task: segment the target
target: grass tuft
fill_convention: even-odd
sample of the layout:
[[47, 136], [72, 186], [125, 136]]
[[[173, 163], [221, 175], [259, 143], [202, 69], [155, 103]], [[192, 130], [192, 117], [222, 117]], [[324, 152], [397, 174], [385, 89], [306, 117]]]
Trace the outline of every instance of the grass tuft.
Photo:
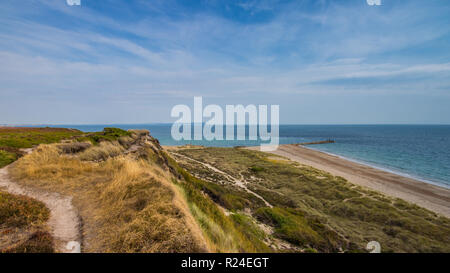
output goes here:
[[95, 146], [91, 147], [79, 154], [79, 158], [84, 161], [103, 161], [111, 157], [115, 157], [123, 153], [124, 149], [118, 142], [102, 142], [97, 146]]

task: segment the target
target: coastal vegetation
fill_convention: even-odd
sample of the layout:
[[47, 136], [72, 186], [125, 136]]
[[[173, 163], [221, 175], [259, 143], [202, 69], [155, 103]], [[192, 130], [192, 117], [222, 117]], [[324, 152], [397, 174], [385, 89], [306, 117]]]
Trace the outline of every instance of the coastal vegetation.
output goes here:
[[20, 149], [31, 148], [35, 145], [46, 143], [54, 143], [75, 136], [79, 135], [83, 132], [74, 129], [54, 128], [39, 128], [17, 127], [0, 127], [0, 168], [9, 164], [16, 160], [25, 153]]
[[[358, 252], [365, 251], [366, 244], [373, 239], [381, 243], [383, 252], [448, 252], [450, 248], [450, 220], [432, 212], [399, 199], [387, 197], [376, 192], [353, 185], [342, 178], [333, 176], [325, 172], [265, 153], [237, 148], [196, 148], [194, 149], [178, 149], [176, 153], [194, 160], [188, 160], [182, 157], [177, 157], [182, 166], [195, 175], [218, 185], [221, 183], [208, 177], [216, 176], [207, 174], [208, 170], [198, 162], [208, 163], [214, 167], [231, 175], [244, 182], [249, 189], [261, 196], [273, 206], [272, 208], [260, 204], [255, 207], [246, 207], [254, 219], [273, 228], [272, 236], [286, 241], [304, 250], [311, 249], [321, 252], [337, 252], [341, 251]], [[231, 213], [241, 213], [236, 207], [228, 206]], [[210, 168], [209, 173], [215, 173]], [[221, 196], [213, 198], [220, 200]], [[245, 199], [239, 202], [245, 204]]]
[[[188, 252], [207, 251], [195, 222], [191, 217], [182, 198], [171, 181], [170, 173], [157, 163], [160, 156], [155, 149], [157, 142], [149, 142], [139, 132], [129, 135], [140, 148], [129, 153], [111, 154], [112, 146], [124, 152], [125, 148], [117, 141], [95, 145], [78, 154], [63, 154], [62, 144], [41, 145], [32, 153], [21, 158], [10, 171], [12, 177], [24, 185], [72, 196], [84, 224], [83, 230], [84, 236], [83, 251], [92, 252]], [[75, 143], [65, 143], [70, 146]]]
[[[5, 164], [18, 160], [8, 168], [11, 178], [19, 185], [72, 197], [72, 202], [82, 220], [82, 252], [366, 252], [367, 243], [374, 240], [380, 242], [383, 252], [450, 252], [450, 220], [418, 206], [352, 184], [340, 177], [270, 154], [239, 148], [207, 148], [195, 146], [162, 148], [157, 140], [149, 135], [148, 131], [105, 128], [103, 132], [85, 133], [77, 131], [58, 131], [55, 137], [42, 137], [36, 129], [31, 131], [42, 140], [29, 137], [27, 145], [9, 145], [23, 141], [19, 135], [2, 137], [11, 143], [2, 150]], [[3, 234], [0, 249], [4, 252], [55, 252], [53, 239], [46, 225], [50, 211], [41, 203], [26, 197], [0, 192], [0, 230]], [[31, 154], [19, 154], [7, 149], [36, 145], [43, 141]]]
[[1, 168], [13, 162], [17, 159], [17, 154], [3, 150], [0, 150], [0, 168]]
[[[46, 225], [49, 215], [49, 211], [43, 203], [25, 196], [15, 195], [0, 191], [0, 232], [1, 236], [0, 245], [0, 252], [54, 252], [53, 239], [48, 230]], [[82, 134], [82, 132], [74, 129], [52, 128], [5, 127], [0, 127], [0, 168], [7, 166], [27, 153], [23, 150], [43, 143], [53, 143]]]
[[117, 128], [104, 128], [104, 130], [100, 132], [96, 132], [90, 133], [85, 134], [76, 138], [78, 142], [90, 142], [93, 144], [98, 144], [105, 141], [114, 141], [120, 139], [120, 138], [124, 139], [128, 139], [130, 138], [126, 138], [131, 136], [131, 132], [127, 131]]
[[[89, 141], [93, 134], [74, 137], [61, 143], [39, 146], [31, 153], [20, 158], [10, 169], [10, 176], [21, 185], [73, 197], [73, 202], [83, 221], [83, 251], [90, 252], [267, 252], [274, 251], [263, 242], [266, 233], [260, 233], [252, 218], [244, 214], [226, 215], [226, 209], [242, 210], [249, 206], [258, 207], [262, 202], [250, 194], [225, 186], [221, 186], [196, 178], [181, 167], [160, 147], [157, 140], [148, 135], [148, 131], [135, 131], [117, 134], [114, 138], [97, 141]], [[221, 198], [216, 200], [209, 199], [210, 194]]]
[[[221, 204], [227, 208], [242, 209], [246, 206], [240, 202], [244, 201], [250, 204], [250, 200], [241, 196], [245, 194], [230, 190], [201, 180], [191, 175], [177, 164], [176, 162], [171, 160], [170, 163], [176, 173], [180, 174], [184, 178], [182, 181], [176, 182], [180, 187], [186, 198], [190, 209], [193, 215], [199, 223], [205, 234], [210, 248], [213, 252], [266, 252], [273, 251], [263, 242], [264, 238], [251, 221], [243, 216], [228, 216], [220, 206]], [[205, 199], [205, 193], [209, 198]]]
[[49, 211], [43, 203], [24, 196], [13, 195], [0, 191], [0, 253], [14, 253], [18, 252], [22, 253], [53, 252], [53, 240], [46, 227], [46, 222], [49, 217]]

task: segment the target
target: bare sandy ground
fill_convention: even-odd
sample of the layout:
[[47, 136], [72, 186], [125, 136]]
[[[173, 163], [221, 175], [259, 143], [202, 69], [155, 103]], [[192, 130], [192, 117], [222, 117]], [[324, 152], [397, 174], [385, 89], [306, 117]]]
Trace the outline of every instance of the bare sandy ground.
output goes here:
[[68, 253], [75, 253], [80, 252], [80, 221], [77, 213], [72, 204], [72, 198], [59, 195], [60, 194], [41, 191], [22, 186], [10, 180], [8, 174], [8, 167], [0, 169], [0, 189], [4, 190], [12, 194], [20, 195], [24, 195], [40, 201], [44, 203], [50, 211], [50, 217], [48, 224], [51, 230], [51, 233], [55, 241], [56, 247], [59, 252]]
[[[393, 197], [397, 197], [423, 207], [450, 218], [450, 190], [445, 188], [433, 185], [410, 178], [398, 175], [346, 160], [342, 158], [310, 149], [294, 144], [280, 145], [277, 150], [271, 153], [288, 158], [301, 164], [307, 165], [330, 173], [336, 176], [340, 176], [355, 184], [372, 189]], [[247, 147], [247, 149], [255, 150], [259, 150], [259, 146]]]

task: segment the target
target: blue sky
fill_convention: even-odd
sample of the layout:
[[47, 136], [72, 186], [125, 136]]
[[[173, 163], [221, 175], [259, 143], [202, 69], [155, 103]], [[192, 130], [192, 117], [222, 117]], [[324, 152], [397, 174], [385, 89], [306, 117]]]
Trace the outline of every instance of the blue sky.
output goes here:
[[256, 1], [222, 0], [193, 1], [151, 0], [120, 1], [116, 0], [81, 0], [81, 6], [68, 6], [65, 0], [1, 0], [0, 6], [0, 124], [69, 124], [173, 122], [169, 111], [176, 104], [193, 105], [193, 96], [203, 96], [205, 104], [279, 104], [281, 123], [316, 124], [417, 123], [450, 124], [450, 7], [449, 0], [382, 0], [382, 6], [369, 6], [365, 0]]

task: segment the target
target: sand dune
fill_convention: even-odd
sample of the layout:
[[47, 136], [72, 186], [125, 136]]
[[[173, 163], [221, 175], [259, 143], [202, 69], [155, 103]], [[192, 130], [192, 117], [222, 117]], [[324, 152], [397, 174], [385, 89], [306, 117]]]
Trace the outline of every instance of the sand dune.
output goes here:
[[[352, 183], [372, 189], [393, 197], [397, 197], [418, 205], [450, 218], [450, 190], [445, 188], [433, 185], [410, 178], [398, 175], [346, 160], [342, 158], [317, 151], [293, 144], [287, 145], [280, 145], [277, 150], [271, 153], [289, 158], [294, 161], [326, 171], [334, 175], [343, 177]], [[247, 148], [254, 150], [259, 150], [259, 146]]]

